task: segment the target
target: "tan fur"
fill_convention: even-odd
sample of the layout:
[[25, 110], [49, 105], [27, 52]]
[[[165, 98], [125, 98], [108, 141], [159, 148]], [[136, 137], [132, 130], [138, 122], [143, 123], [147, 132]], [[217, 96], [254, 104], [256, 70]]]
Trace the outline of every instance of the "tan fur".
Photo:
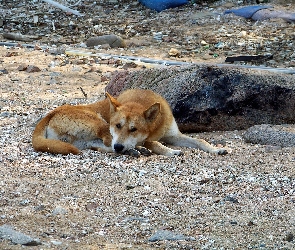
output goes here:
[[80, 150], [88, 148], [104, 151], [111, 151], [110, 147], [112, 138], [109, 132], [109, 125], [107, 121], [109, 118], [109, 100], [104, 100], [93, 104], [72, 106], [70, 105], [64, 105], [59, 107], [52, 111], [38, 123], [33, 133], [32, 140], [33, 147], [37, 151], [54, 153], [59, 154], [79, 154]]
[[204, 140], [192, 138], [182, 134], [179, 130], [167, 101], [159, 95], [149, 90], [143, 90], [135, 89], [125, 91], [117, 98], [112, 97], [110, 94], [106, 93], [108, 98], [102, 101], [87, 105], [76, 105], [78, 106], [65, 105], [57, 108], [44, 117], [37, 125], [33, 134], [32, 141], [33, 146], [36, 151], [64, 154], [79, 154], [81, 149], [90, 148], [107, 152], [114, 151], [120, 153], [131, 151], [137, 148], [143, 150], [142, 146], [157, 154], [169, 156], [182, 154], [181, 150], [172, 149], [161, 144], [160, 141], [176, 146], [199, 148], [207, 152], [221, 154], [226, 154], [227, 150], [223, 148], [218, 148], [211, 145]]
[[149, 90], [143, 90], [135, 89], [124, 91], [117, 99], [106, 93], [111, 103], [110, 112], [110, 131], [113, 138], [112, 143], [113, 150], [117, 152], [123, 152], [127, 150], [133, 149], [137, 146], [143, 146], [155, 153], [168, 156], [181, 154], [181, 150], [175, 150], [165, 146], [158, 141], [162, 141], [170, 145], [199, 148], [207, 152], [221, 154], [226, 154], [227, 150], [223, 148], [218, 148], [211, 145], [204, 140], [191, 138], [181, 133], [178, 128], [169, 105], [166, 100], [159, 95]]

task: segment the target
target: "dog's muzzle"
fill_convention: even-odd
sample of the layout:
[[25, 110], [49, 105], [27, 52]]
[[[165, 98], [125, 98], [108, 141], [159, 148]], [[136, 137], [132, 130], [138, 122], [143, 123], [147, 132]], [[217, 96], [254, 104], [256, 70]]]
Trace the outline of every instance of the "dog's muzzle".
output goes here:
[[118, 144], [114, 144], [114, 148], [115, 152], [119, 153], [123, 151], [124, 147], [124, 145], [120, 144], [116, 143]]

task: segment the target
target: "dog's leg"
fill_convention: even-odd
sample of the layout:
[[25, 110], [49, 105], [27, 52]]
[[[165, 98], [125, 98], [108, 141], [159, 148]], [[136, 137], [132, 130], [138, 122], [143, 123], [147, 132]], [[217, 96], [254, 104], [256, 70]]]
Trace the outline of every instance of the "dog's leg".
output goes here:
[[150, 150], [154, 153], [161, 155], [169, 156], [178, 155], [182, 155], [182, 154], [181, 150], [175, 150], [167, 147], [160, 143], [161, 142], [155, 141], [146, 141], [143, 146]]
[[[109, 147], [105, 145], [101, 139], [96, 139], [88, 141], [84, 142], [86, 141], [81, 141], [81, 143], [82, 145], [85, 144], [83, 145], [85, 146], [81, 146], [85, 149], [87, 148], [101, 152], [113, 152], [112, 147]], [[75, 144], [80, 142], [78, 142], [76, 140]]]
[[218, 154], [223, 155], [227, 154], [228, 152], [225, 148], [221, 148], [215, 147], [210, 144], [204, 140], [202, 139], [192, 138], [186, 135], [182, 134], [179, 130], [175, 120], [173, 120], [170, 126], [170, 127], [166, 133], [160, 140], [168, 144], [170, 144], [176, 146], [194, 148], [198, 148], [206, 152], [210, 153], [214, 153]]
[[198, 148], [206, 152], [210, 153], [214, 153], [222, 155], [224, 155], [228, 153], [228, 151], [224, 148], [215, 147], [210, 144], [204, 140], [202, 139], [193, 138], [185, 135], [180, 132], [178, 132], [178, 134], [174, 136], [168, 136], [161, 139], [161, 141], [166, 142], [164, 143], [170, 144], [176, 146], [186, 147], [193, 148]]

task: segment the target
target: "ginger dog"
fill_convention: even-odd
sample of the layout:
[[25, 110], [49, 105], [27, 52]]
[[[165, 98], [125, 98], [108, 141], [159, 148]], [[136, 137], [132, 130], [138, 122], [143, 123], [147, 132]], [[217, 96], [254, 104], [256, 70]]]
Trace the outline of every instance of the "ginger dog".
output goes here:
[[197, 139], [186, 136], [180, 132], [174, 118], [170, 107], [166, 100], [159, 95], [149, 90], [144, 90], [135, 89], [131, 90], [128, 90], [119, 95], [117, 99], [107, 93], [107, 96], [110, 101], [110, 132], [112, 136], [112, 147], [115, 152], [120, 153], [136, 148], [138, 146], [142, 146], [157, 154], [169, 156], [178, 155], [182, 154], [181, 150], [172, 149], [163, 145], [158, 141], [161, 141], [171, 145], [185, 147], [198, 148], [210, 153], [215, 153], [223, 155], [228, 153], [226, 149], [212, 146], [207, 142], [201, 139]]
[[81, 149], [92, 149], [107, 152], [112, 152], [111, 145], [112, 138], [109, 131], [109, 125], [107, 121], [109, 120], [109, 101], [106, 99], [102, 101], [87, 105], [79, 105], [75, 106], [69, 105], [63, 105], [53, 110], [38, 123], [33, 133], [32, 140], [33, 148], [37, 151], [59, 154], [79, 154]]
[[123, 92], [117, 99], [106, 92], [107, 98], [102, 101], [87, 105], [76, 105], [78, 106], [64, 105], [59, 107], [52, 111], [38, 123], [33, 133], [32, 142], [33, 146], [36, 151], [46, 152], [60, 154], [79, 154], [82, 149], [92, 149], [107, 152], [113, 151], [119, 153], [132, 154], [130, 155], [147, 154], [148, 149], [154, 153], [169, 156], [178, 155], [182, 154], [181, 150], [172, 149], [161, 144], [160, 141], [176, 146], [198, 148], [210, 153], [227, 154], [227, 150], [223, 148], [214, 147], [204, 140], [191, 138], [181, 133], [178, 128], [169, 105], [166, 100], [159, 95], [149, 90], [143, 90], [136, 89]]

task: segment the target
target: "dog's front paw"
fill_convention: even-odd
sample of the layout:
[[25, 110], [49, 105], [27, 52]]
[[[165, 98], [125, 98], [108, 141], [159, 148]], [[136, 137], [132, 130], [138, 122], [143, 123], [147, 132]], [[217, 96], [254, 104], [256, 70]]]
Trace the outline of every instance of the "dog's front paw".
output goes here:
[[218, 156], [219, 155], [225, 155], [229, 153], [227, 149], [223, 148], [221, 148], [217, 149]]
[[141, 155], [146, 156], [151, 156], [152, 155], [152, 151], [144, 147], [140, 146], [139, 146], [135, 148], [137, 149], [136, 150], [140, 152]]
[[139, 157], [141, 154], [138, 150], [134, 149], [129, 149], [123, 152], [125, 153], [123, 154], [135, 157]]

